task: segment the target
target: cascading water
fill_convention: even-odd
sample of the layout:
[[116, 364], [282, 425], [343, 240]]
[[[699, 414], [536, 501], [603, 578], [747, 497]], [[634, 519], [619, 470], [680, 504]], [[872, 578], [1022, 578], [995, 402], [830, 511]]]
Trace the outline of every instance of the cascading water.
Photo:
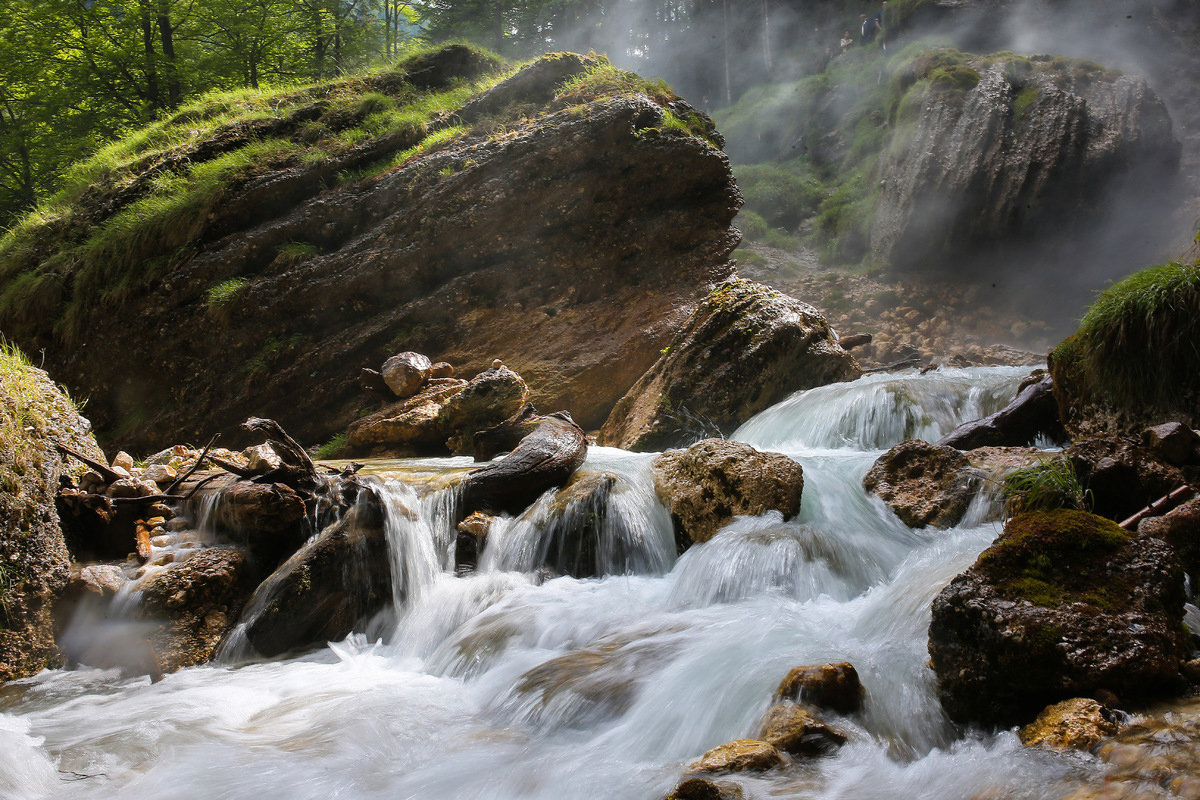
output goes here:
[[[496, 523], [475, 573], [454, 575], [453, 491], [419, 494], [408, 481], [382, 482], [397, 591], [394, 605], [351, 638], [300, 658], [242, 665], [218, 664], [179, 671], [156, 685], [98, 670], [51, 671], [0, 689], [0, 798], [140, 798], [560, 798], [564, 795], [656, 799], [670, 792], [689, 762], [711, 746], [756, 733], [776, 685], [792, 666], [846, 660], [856, 665], [868, 693], [863, 711], [834, 720], [850, 737], [839, 752], [778, 776], [737, 777], [748, 797], [858, 798], [889, 797], [1056, 797], [1075, 779], [1100, 772], [1088, 759], [1055, 757], [1020, 747], [1014, 735], [962, 732], [946, 721], [936, 700], [925, 647], [930, 601], [994, 539], [998, 526], [970, 524], [946, 531], [911, 531], [860, 487], [861, 476], [883, 449], [912, 434], [934, 439], [960, 421], [993, 411], [1012, 397], [1023, 370], [995, 368], [874, 377], [806, 392], [769, 409], [738, 431], [735, 438], [794, 457], [804, 466], [806, 487], [799, 517], [786, 523], [777, 513], [736, 520], [710, 541], [675, 558], [669, 517], [653, 497], [648, 456], [594, 447], [584, 468], [613, 476], [599, 494], [560, 509], [546, 496], [521, 518]], [[551, 577], [538, 568], [561, 552], [561, 531], [578, 523], [584, 514], [601, 544], [571, 562], [602, 578]], [[462, 470], [462, 459], [446, 459], [444, 470]], [[424, 460], [417, 471], [437, 473], [438, 465]]]

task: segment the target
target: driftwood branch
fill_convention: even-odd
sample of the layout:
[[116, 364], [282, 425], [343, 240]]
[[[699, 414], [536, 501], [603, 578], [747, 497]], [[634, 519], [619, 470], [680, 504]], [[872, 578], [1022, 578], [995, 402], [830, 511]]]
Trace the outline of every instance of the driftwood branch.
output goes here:
[[215, 456], [210, 456], [210, 462], [224, 470], [244, 479], [252, 477], [257, 473], [253, 470], [251, 470]]
[[56, 443], [57, 449], [64, 454], [78, 460], [101, 475], [106, 483], [111, 483], [124, 477], [106, 465], [96, 461], [60, 443]]
[[218, 433], [213, 435], [197, 460], [191, 467], [174, 481], [167, 489], [164, 493], [170, 495], [181, 484], [189, 478], [202, 464], [220, 435]]
[[244, 430], [264, 433], [272, 447], [279, 456], [283, 463], [311, 476], [315, 476], [317, 471], [314, 463], [303, 448], [274, 420], [254, 417], [250, 417], [241, 426]]

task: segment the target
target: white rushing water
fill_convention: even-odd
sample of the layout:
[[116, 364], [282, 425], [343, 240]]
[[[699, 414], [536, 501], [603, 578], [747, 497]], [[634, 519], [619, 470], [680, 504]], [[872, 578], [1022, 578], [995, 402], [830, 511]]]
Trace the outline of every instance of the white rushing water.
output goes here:
[[[451, 492], [420, 495], [402, 481], [388, 483], [389, 531], [395, 570], [407, 576], [405, 598], [355, 636], [300, 658], [272, 662], [212, 665], [182, 670], [155, 684], [100, 670], [51, 671], [0, 689], [0, 798], [247, 798], [419, 798], [663, 798], [690, 762], [713, 745], [755, 734], [776, 686], [792, 666], [849, 660], [861, 675], [867, 694], [863, 711], [833, 720], [851, 739], [838, 753], [773, 777], [737, 777], [748, 797], [886, 798], [1056, 797], [1069, 775], [1098, 769], [1084, 758], [1066, 759], [1023, 749], [1012, 732], [992, 734], [958, 730], [945, 719], [936, 701], [925, 648], [930, 602], [999, 532], [995, 525], [912, 531], [860, 488], [861, 477], [882, 450], [910, 435], [934, 439], [961, 421], [993, 411], [1011, 399], [1024, 370], [997, 368], [869, 377], [796, 395], [747, 423], [734, 438], [790, 455], [804, 465], [806, 486], [801, 514], [787, 523], [776, 513], [738, 520], [676, 560], [669, 517], [654, 498], [647, 456], [593, 447], [585, 467], [614, 475], [593, 560], [608, 574], [601, 578], [550, 577], [536, 569], [551, 553], [549, 530], [563, 521], [545, 497], [525, 516], [496, 525], [476, 573], [454, 576]], [[418, 468], [436, 474], [440, 463], [424, 460]], [[444, 469], [461, 470], [462, 459], [446, 459]]]

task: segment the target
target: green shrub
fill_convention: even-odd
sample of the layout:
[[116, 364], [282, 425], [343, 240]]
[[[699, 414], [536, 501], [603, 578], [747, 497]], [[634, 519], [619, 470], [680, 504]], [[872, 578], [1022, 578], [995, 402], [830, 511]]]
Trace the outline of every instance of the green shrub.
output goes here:
[[826, 194], [825, 187], [808, 164], [797, 159], [779, 164], [760, 164], [735, 167], [735, 176], [745, 200], [745, 208], [761, 216], [770, 226], [793, 229], [806, 219], [814, 215]]
[[743, 208], [736, 217], [734, 224], [742, 232], [744, 240], [751, 241], [763, 241], [771, 227], [760, 214]]
[[318, 460], [326, 460], [339, 458], [344, 454], [347, 448], [347, 434], [343, 433], [339, 433], [323, 444], [318, 447], [314, 453], [314, 458]]
[[1048, 459], [1034, 465], [1016, 470], [1005, 477], [1001, 484], [1001, 492], [1004, 502], [1005, 516], [1012, 517], [1023, 512], [1069, 509], [1087, 510], [1090, 505], [1089, 496], [1080, 482], [1070, 460], [1062, 456]]
[[249, 284], [248, 279], [241, 277], [236, 277], [221, 282], [210, 287], [206, 293], [207, 306], [211, 312], [216, 312], [225, 308], [237, 298]]

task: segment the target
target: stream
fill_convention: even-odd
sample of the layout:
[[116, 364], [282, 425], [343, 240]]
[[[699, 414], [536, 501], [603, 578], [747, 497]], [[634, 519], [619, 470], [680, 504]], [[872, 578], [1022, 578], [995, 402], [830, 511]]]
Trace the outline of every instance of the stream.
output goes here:
[[405, 593], [359, 633], [299, 658], [262, 662], [230, 648], [222, 662], [178, 671], [159, 683], [94, 669], [50, 671], [0, 688], [0, 798], [182, 798], [266, 800], [270, 798], [490, 798], [663, 798], [702, 752], [732, 739], [755, 736], [776, 686], [792, 666], [838, 661], [853, 662], [867, 691], [862, 712], [827, 718], [850, 737], [838, 753], [763, 775], [734, 777], [748, 798], [1055, 798], [1103, 775], [1104, 766], [1088, 755], [1058, 755], [1022, 748], [1012, 730], [996, 734], [960, 728], [947, 721], [936, 699], [926, 647], [930, 602], [1000, 533], [981, 498], [960, 527], [912, 531], [861, 488], [861, 477], [883, 450], [913, 435], [934, 440], [962, 421], [988, 414], [1010, 401], [1027, 368], [975, 368], [873, 376], [797, 394], [745, 423], [732, 438], [794, 457], [806, 471], [803, 505], [798, 518], [785, 522], [777, 512], [737, 519], [710, 541], [676, 557], [669, 515], [654, 497], [649, 455], [592, 447], [584, 467], [616, 474], [596, 556], [607, 575], [599, 580], [551, 576], [539, 569], [547, 547], [548, 496], [521, 517], [494, 525], [476, 573], [454, 575], [450, 491], [420, 492], [421, 477], [470, 466], [464, 458], [370, 464], [389, 508], [388, 531], [394, 573], [404, 575]]

